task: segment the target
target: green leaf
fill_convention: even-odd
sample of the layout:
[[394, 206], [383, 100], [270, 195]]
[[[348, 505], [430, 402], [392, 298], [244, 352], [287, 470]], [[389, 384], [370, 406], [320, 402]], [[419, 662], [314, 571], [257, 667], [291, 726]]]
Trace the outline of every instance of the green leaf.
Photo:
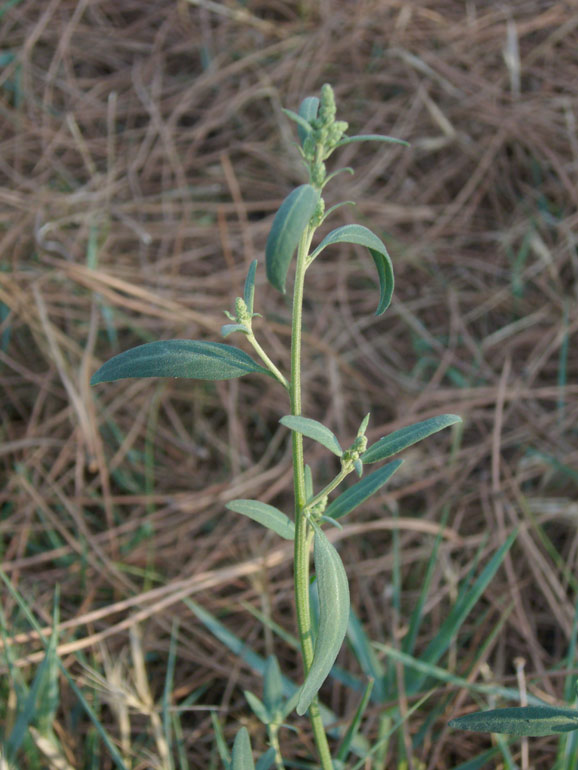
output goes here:
[[353, 741], [359, 730], [360, 724], [369, 703], [374, 683], [374, 679], [370, 679], [366, 684], [362, 698], [357, 708], [354, 716], [347, 730], [337, 753], [337, 759], [343, 762], [347, 758]]
[[313, 482], [312, 473], [310, 466], [306, 464], [305, 467], [305, 471], [304, 475], [305, 479], [305, 489], [306, 501], [312, 498], [314, 494]]
[[[316, 97], [306, 97], [302, 102], [299, 108], [299, 116], [309, 124], [317, 117], [319, 105], [319, 99]], [[309, 132], [300, 126], [298, 128], [298, 133], [299, 141], [302, 146]]]
[[292, 120], [298, 124], [298, 133], [300, 141], [300, 144], [303, 144], [304, 139], [312, 132], [312, 128], [308, 121], [303, 118], [298, 114], [291, 110], [282, 107], [282, 111]]
[[371, 134], [369, 135], [358, 135], [351, 137], [345, 137], [337, 143], [336, 148], [352, 143], [371, 141], [376, 141], [399, 144], [407, 147], [411, 146], [408, 142], [400, 139], [384, 135]]
[[259, 698], [251, 692], [245, 689], [244, 694], [246, 699], [250, 707], [259, 720], [265, 725], [268, 725], [271, 721], [271, 712]]
[[[58, 697], [58, 679], [56, 670], [58, 666], [57, 646], [58, 638], [58, 607], [55, 599], [53, 617], [56, 621], [47, 647], [45, 655], [37, 669], [29, 691], [24, 701], [18, 703], [17, 718], [5, 744], [7, 759], [13, 762], [22, 744], [28, 735], [30, 725], [40, 721], [40, 728], [45, 731], [47, 726], [52, 727], [52, 723], [46, 724], [46, 715], [52, 714], [57, 705]], [[56, 693], [52, 692], [56, 686]]]
[[316, 420], [299, 416], [288, 415], [281, 418], [280, 421], [286, 427], [316, 441], [324, 446], [339, 457], [344, 453], [338, 440], [331, 430]]
[[242, 726], [238, 731], [233, 746], [231, 761], [230, 770], [255, 770], [254, 762], [251, 749], [249, 734], [246, 727]]
[[[427, 663], [436, 664], [452, 643], [469, 613], [474, 608], [497, 571], [517, 536], [517, 531], [513, 531], [488, 562], [472, 585], [461, 590], [453, 607], [426, 648], [420, 654], [420, 661]], [[409, 677], [406, 686], [408, 693], [415, 693], [421, 688], [426, 677], [422, 674], [416, 672], [416, 676]]]
[[232, 324], [226, 324], [221, 327], [221, 335], [225, 338], [231, 334], [235, 332], [241, 332], [246, 333], [249, 331], [244, 324], [239, 324], [236, 323]]
[[242, 350], [222, 343], [178, 339], [147, 343], [123, 352], [110, 359], [98, 369], [91, 379], [91, 385], [128, 378], [164, 377], [201, 379], [206, 380], [222, 380], [240, 377], [250, 373], [269, 373]]
[[244, 286], [244, 301], [249, 313], [252, 314], [254, 305], [255, 281], [256, 270], [258, 262], [255, 258], [251, 263]]
[[270, 747], [258, 760], [256, 766], [256, 770], [268, 770], [273, 764], [275, 759], [276, 753], [274, 748]]
[[319, 623], [312, 664], [302, 688], [296, 710], [299, 715], [304, 715], [329, 673], [341, 648], [348, 626], [350, 607], [349, 587], [344, 567], [339, 554], [320, 528], [316, 526], [314, 538], [314, 558], [319, 604]]
[[375, 650], [361, 622], [352, 608], [350, 615], [347, 635], [349, 642], [361, 669], [366, 676], [374, 681], [373, 700], [378, 703], [385, 704], [389, 694], [386, 684], [385, 668], [381, 661], [376, 654]]
[[355, 484], [341, 494], [333, 501], [330, 504], [323, 513], [337, 520], [353, 510], [366, 500], [381, 488], [399, 468], [404, 460], [398, 459], [384, 466]]
[[300, 239], [315, 211], [319, 198], [319, 192], [311, 185], [305, 184], [292, 191], [283, 202], [275, 216], [266, 246], [266, 271], [269, 282], [280, 291], [285, 293], [285, 285], [287, 274], [292, 257], [298, 245]]
[[386, 248], [381, 239], [366, 227], [359, 225], [346, 225], [332, 231], [327, 235], [310, 255], [310, 259], [314, 259], [326, 247], [335, 243], [351, 243], [361, 245], [368, 248], [376, 266], [380, 283], [380, 301], [375, 315], [380, 315], [386, 310], [390, 303], [394, 287], [394, 277], [392, 263]]
[[255, 521], [272, 530], [285, 539], [290, 540], [294, 540], [295, 530], [294, 523], [283, 513], [273, 506], [262, 502], [248, 499], [237, 499], [226, 503], [226, 508], [230, 510], [241, 514]]
[[462, 421], [459, 416], [451, 414], [445, 414], [428, 419], [400, 429], [380, 439], [366, 450], [361, 458], [364, 463], [373, 463], [387, 458], [399, 452], [433, 434], [445, 428]]
[[449, 726], [455, 728], [474, 731], [507, 734], [517, 736], [540, 737], [578, 730], [578, 711], [574, 709], [558, 708], [546, 706], [527, 706], [521, 707], [503, 708], [468, 714], [450, 721]]
[[281, 710], [284, 701], [282, 677], [279, 665], [275, 655], [270, 655], [267, 660], [264, 676], [263, 698], [265, 706], [271, 715], [276, 716]]

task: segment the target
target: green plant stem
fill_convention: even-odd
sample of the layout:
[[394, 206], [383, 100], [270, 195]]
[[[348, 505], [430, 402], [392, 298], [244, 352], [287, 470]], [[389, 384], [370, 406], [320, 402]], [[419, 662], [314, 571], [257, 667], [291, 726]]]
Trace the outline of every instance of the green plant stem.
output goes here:
[[[292, 431], [292, 445], [294, 480], [295, 515], [294, 566], [295, 599], [297, 619], [305, 676], [309, 671], [313, 658], [313, 647], [309, 598], [309, 554], [313, 532], [310, 528], [304, 514], [304, 507], [306, 502], [303, 445], [302, 435], [296, 431]], [[315, 228], [310, 227], [305, 230], [299, 244], [297, 258], [293, 301], [291, 355], [291, 374], [290, 387], [291, 415], [301, 416], [301, 334], [303, 291], [307, 256]], [[309, 709], [309, 714], [315, 741], [320, 757], [322, 770], [333, 770], [332, 760], [319, 708], [318, 698], [314, 698]]]
[[339, 485], [355, 468], [351, 467], [349, 468], [342, 468], [336, 477], [330, 482], [323, 489], [307, 502], [307, 509], [311, 509], [319, 502]]
[[269, 737], [270, 745], [274, 748], [275, 752], [275, 764], [276, 770], [285, 770], [282, 757], [278, 736], [278, 728], [270, 726], [269, 729]]
[[286, 378], [272, 361], [263, 349], [257, 340], [252, 331], [246, 334], [248, 340], [257, 354], [269, 370], [287, 391], [290, 387], [290, 385]]

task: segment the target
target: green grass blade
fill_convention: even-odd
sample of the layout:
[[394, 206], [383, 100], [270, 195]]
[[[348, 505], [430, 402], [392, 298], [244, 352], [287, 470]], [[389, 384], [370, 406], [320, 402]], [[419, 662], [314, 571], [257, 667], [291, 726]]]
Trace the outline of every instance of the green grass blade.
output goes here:
[[[375, 648], [394, 660], [399, 662], [407, 668], [417, 671], [423, 680], [430, 678], [482, 695], [500, 697], [513, 701], [520, 702], [520, 694], [518, 689], [480, 683], [470, 682], [465, 678], [452, 674], [443, 668], [406, 654], [390, 646], [374, 641]], [[528, 693], [527, 698], [531, 705], [541, 706], [545, 705], [540, 699]]]
[[[452, 640], [458, 632], [466, 618], [476, 604], [491, 581], [517, 536], [517, 532], [513, 532], [493, 556], [473, 584], [458, 600], [446, 619], [442, 624], [435, 637], [420, 657], [423, 662], [435, 664], [447, 650]], [[423, 676], [417, 679], [408, 684], [408, 691], [415, 692], [423, 685]]]
[[163, 691], [162, 704], [162, 715], [164, 734], [169, 750], [168, 761], [169, 759], [169, 766], [167, 770], [173, 770], [174, 766], [172, 759], [173, 735], [173, 721], [171, 717], [171, 705], [174, 681], [178, 635], [178, 621], [174, 620], [172, 628], [167, 666]]
[[[118, 751], [106, 732], [92, 708], [58, 657], [57, 659], [59, 668], [67, 680], [69, 684], [95, 728], [109, 753], [112, 760], [119, 770], [129, 770], [125, 764]], [[11, 595], [21, 608], [26, 616], [31, 626], [37, 633], [42, 644], [48, 649], [49, 644], [43, 635], [41, 627], [32, 613], [25, 601], [14, 587], [6, 574], [0, 569], [0, 577], [7, 587]]]
[[223, 728], [221, 722], [217, 713], [213, 711], [211, 713], [211, 719], [216, 747], [222, 762], [228, 768], [231, 761], [231, 755], [225, 739]]
[[358, 733], [361, 721], [369, 703], [374, 682], [369, 680], [364, 691], [362, 698], [357, 708], [352, 721], [346, 732], [341, 745], [337, 753], [337, 759], [343, 761], [347, 758], [353, 740]]
[[374, 683], [372, 695], [372, 700], [379, 703], [384, 703], [387, 699], [387, 689], [385, 686], [385, 669], [382, 663], [378, 658], [372, 645], [362, 625], [352, 608], [350, 614], [348, 630], [348, 640], [353, 650], [361, 669], [367, 677], [372, 679]]
[[421, 583], [421, 588], [418, 600], [410, 616], [409, 626], [407, 634], [403, 637], [401, 647], [404, 652], [408, 654], [412, 654], [423, 617], [422, 613], [425, 605], [437, 563], [437, 557], [440, 545], [443, 539], [442, 531], [446, 524], [449, 514], [449, 508], [445, 508], [440, 524], [440, 529], [435, 539], [431, 554], [428, 561], [425, 575]]

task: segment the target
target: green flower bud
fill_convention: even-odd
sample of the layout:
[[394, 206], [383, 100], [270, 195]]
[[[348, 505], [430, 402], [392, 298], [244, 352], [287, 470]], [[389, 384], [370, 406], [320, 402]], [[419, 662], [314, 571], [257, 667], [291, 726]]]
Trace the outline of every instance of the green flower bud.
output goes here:
[[320, 198], [317, 205], [316, 209], [310, 221], [311, 226], [317, 227], [321, 224], [325, 210], [325, 203], [323, 199], [324, 198]]
[[319, 113], [319, 118], [324, 125], [328, 125], [334, 122], [336, 112], [336, 108], [333, 90], [329, 84], [324, 84], [321, 90], [321, 95]]
[[313, 166], [311, 170], [311, 181], [314, 187], [321, 187], [326, 177], [326, 168], [324, 162], [316, 162]]
[[250, 326], [251, 320], [251, 316], [249, 312], [246, 304], [243, 298], [237, 297], [235, 301], [235, 307], [236, 319], [237, 323], [242, 324], [246, 324]]

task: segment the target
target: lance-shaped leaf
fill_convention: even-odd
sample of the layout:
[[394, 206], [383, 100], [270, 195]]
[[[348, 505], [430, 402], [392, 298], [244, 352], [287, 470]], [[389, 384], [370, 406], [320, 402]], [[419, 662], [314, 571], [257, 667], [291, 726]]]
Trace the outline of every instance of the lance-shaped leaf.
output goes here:
[[380, 439], [366, 450], [361, 458], [364, 463], [373, 463], [387, 458], [399, 452], [433, 434], [462, 420], [459, 416], [451, 414], [445, 414], [428, 419], [400, 429]]
[[268, 770], [273, 764], [275, 760], [276, 755], [276, 751], [274, 747], [270, 747], [258, 760], [255, 766], [256, 770]]
[[368, 135], [358, 135], [351, 137], [345, 137], [339, 141], [336, 147], [340, 147], [352, 143], [371, 141], [400, 144], [409, 148], [410, 144], [406, 141], [385, 135], [370, 134]]
[[256, 268], [259, 261], [255, 259], [251, 262], [244, 286], [244, 301], [250, 315], [253, 313], [254, 301]]
[[[301, 104], [298, 112], [300, 117], [306, 121], [306, 123], [311, 123], [317, 116], [319, 105], [319, 99], [316, 97], [306, 97]], [[309, 132], [304, 127], [298, 126], [298, 133], [299, 141], [302, 146]]]
[[272, 530], [285, 539], [290, 540], [294, 539], [295, 531], [294, 522], [278, 509], [271, 505], [258, 501], [247, 499], [237, 499], [226, 503], [226, 508], [230, 510], [241, 514], [255, 521]]
[[319, 198], [319, 192], [309, 184], [304, 184], [292, 191], [283, 202], [275, 216], [266, 246], [266, 271], [269, 282], [276, 288], [284, 293], [287, 274], [291, 260], [301, 237], [315, 211]]
[[341, 648], [348, 626], [350, 607], [349, 587], [344, 567], [339, 554], [320, 528], [316, 526], [314, 538], [314, 559], [319, 601], [319, 622], [312, 663], [300, 693], [296, 711], [300, 715], [304, 715], [329, 673]]
[[351, 243], [365, 246], [369, 250], [377, 269], [380, 285], [380, 299], [376, 315], [380, 315], [386, 310], [390, 303], [394, 287], [394, 277], [392, 263], [386, 248], [381, 239], [366, 227], [359, 225], [345, 225], [334, 230], [325, 237], [312, 253], [310, 257], [312, 259], [328, 246], [337, 243]]
[[242, 726], [238, 731], [234, 742], [231, 759], [230, 770], [255, 770], [255, 766], [252, 754], [249, 734], [246, 727]]
[[507, 734], [517, 736], [540, 737], [578, 730], [578, 711], [573, 709], [560, 708], [545, 706], [528, 706], [496, 709], [464, 715], [449, 722], [450, 727], [474, 731]]
[[264, 704], [268, 711], [272, 715], [276, 715], [280, 712], [285, 700], [283, 692], [283, 685], [281, 671], [276, 656], [270, 655], [267, 659], [264, 676], [263, 695]]
[[281, 424], [282, 424], [290, 429], [316, 441], [324, 446], [339, 457], [344, 453], [337, 438], [332, 431], [321, 423], [313, 419], [297, 416], [288, 415], [280, 419]]
[[389, 463], [373, 473], [367, 476], [355, 484], [340, 495], [328, 506], [324, 512], [326, 516], [336, 519], [340, 518], [353, 510], [375, 493], [387, 482], [404, 461], [400, 459]]
[[220, 380], [236, 378], [251, 373], [270, 374], [267, 370], [259, 365], [242, 350], [222, 343], [178, 339], [152, 342], [128, 350], [113, 357], [100, 367], [91, 379], [91, 385], [127, 378], [165, 377], [201, 379], [206, 380]]

